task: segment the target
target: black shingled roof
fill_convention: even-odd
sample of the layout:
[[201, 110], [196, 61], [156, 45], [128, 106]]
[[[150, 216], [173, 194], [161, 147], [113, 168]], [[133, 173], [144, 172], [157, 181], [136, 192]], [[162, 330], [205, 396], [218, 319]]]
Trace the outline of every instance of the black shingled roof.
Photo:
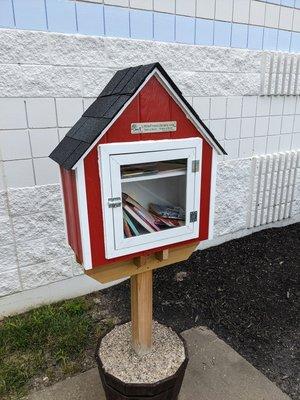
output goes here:
[[92, 105], [86, 110], [82, 116], [70, 130], [50, 155], [50, 158], [57, 162], [61, 166], [66, 169], [71, 169], [100, 135], [126, 103], [135, 93], [148, 76], [154, 69], [158, 69], [159, 71], [198, 121], [216, 146], [225, 155], [225, 151], [191, 106], [185, 99], [179, 89], [159, 63], [154, 63], [147, 65], [142, 65], [117, 71]]

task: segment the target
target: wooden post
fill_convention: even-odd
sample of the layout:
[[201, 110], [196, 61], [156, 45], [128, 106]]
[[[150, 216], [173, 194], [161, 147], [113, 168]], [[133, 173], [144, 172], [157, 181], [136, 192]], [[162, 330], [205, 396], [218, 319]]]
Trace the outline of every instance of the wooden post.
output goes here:
[[141, 356], [150, 352], [152, 344], [152, 316], [153, 312], [152, 305], [153, 281], [152, 270], [131, 276], [131, 309], [132, 331], [132, 341], [133, 347], [136, 353]]

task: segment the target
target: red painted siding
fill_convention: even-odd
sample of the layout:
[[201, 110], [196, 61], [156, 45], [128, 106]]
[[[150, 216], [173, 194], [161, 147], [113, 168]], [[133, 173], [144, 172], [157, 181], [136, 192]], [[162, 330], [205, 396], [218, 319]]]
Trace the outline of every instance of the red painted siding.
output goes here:
[[72, 170], [66, 170], [62, 168], [60, 169], [61, 175], [62, 184], [63, 192], [63, 197], [65, 210], [67, 230], [68, 240], [69, 243], [75, 253], [77, 260], [82, 264], [82, 249], [80, 227], [79, 215], [78, 210], [78, 205], [76, 185], [76, 181], [75, 172]]
[[[184, 138], [199, 137], [199, 133], [192, 123], [187, 118], [185, 114], [172, 98], [153, 76], [114, 124], [97, 144], [104, 143], [150, 140], [175, 139]], [[101, 203], [101, 191], [98, 162], [97, 145], [84, 159], [87, 198], [91, 244], [92, 258], [92, 266], [95, 267], [109, 263], [132, 258], [133, 254], [108, 260], [105, 257], [103, 219]], [[156, 248], [156, 251], [167, 247], [168, 248], [206, 239], [208, 238], [211, 176], [212, 148], [203, 138], [202, 167], [201, 189], [200, 210], [201, 210], [200, 221], [199, 238], [164, 247]], [[169, 121], [169, 120], [177, 120], [177, 131], [158, 134], [136, 135], [131, 135], [131, 122]], [[146, 252], [135, 253], [134, 256], [152, 253], [153, 249]]]

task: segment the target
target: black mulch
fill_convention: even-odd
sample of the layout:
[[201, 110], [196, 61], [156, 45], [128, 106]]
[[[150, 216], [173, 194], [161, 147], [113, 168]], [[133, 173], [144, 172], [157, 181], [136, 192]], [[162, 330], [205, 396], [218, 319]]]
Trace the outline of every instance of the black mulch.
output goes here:
[[[265, 230], [246, 237], [228, 242], [219, 246], [195, 253], [187, 262], [155, 271], [154, 288], [154, 318], [181, 331], [199, 325], [206, 325], [276, 384], [293, 398], [299, 400], [300, 396], [299, 381], [299, 356], [297, 360], [297, 340], [299, 340], [299, 303], [300, 223], [286, 227]], [[101, 292], [112, 313], [122, 320], [128, 320], [130, 315], [129, 292], [129, 281], [118, 285]]]

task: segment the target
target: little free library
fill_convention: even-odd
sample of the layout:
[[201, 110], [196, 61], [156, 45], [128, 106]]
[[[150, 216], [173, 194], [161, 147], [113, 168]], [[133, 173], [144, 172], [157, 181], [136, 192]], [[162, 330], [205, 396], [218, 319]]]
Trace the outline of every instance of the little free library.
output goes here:
[[83, 265], [86, 274], [103, 283], [131, 276], [132, 300], [132, 324], [133, 346], [137, 353], [144, 354], [151, 350], [152, 338], [152, 270], [187, 259], [200, 242], [212, 237], [217, 154], [227, 154], [185, 98], [177, 86], [159, 63], [124, 69], [117, 71], [95, 101], [85, 112], [50, 155], [60, 166], [68, 239], [79, 263]]

